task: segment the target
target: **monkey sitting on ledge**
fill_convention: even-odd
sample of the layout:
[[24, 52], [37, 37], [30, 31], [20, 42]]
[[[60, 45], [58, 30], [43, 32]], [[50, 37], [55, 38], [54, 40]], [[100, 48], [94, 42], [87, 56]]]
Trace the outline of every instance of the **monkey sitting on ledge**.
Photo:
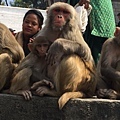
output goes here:
[[23, 95], [26, 100], [30, 100], [32, 97], [32, 92], [35, 94], [39, 94], [39, 90], [38, 90], [34, 92], [32, 91], [31, 93], [31, 88], [32, 84], [39, 81], [39, 84], [41, 84], [41, 86], [48, 86], [48, 88], [53, 89], [54, 87], [54, 86], [47, 76], [47, 64], [45, 60], [46, 53], [50, 45], [50, 43], [47, 39], [47, 38], [43, 36], [39, 36], [34, 40], [33, 44], [31, 44], [29, 45], [31, 52], [25, 57], [14, 71], [13, 75], [13, 79], [11, 81], [11, 85], [9, 93]]
[[[53, 42], [48, 51], [47, 57], [46, 58], [48, 65], [49, 68], [51, 64], [51, 67], [48, 72], [48, 75], [53, 81], [55, 88], [54, 92], [53, 89], [49, 91], [49, 93], [45, 92], [43, 93], [44, 90], [49, 88], [46, 88], [46, 86], [39, 86], [39, 82], [33, 84], [32, 89], [40, 90], [42, 91], [37, 94], [40, 96], [42, 96], [46, 94], [53, 96], [59, 96], [60, 98], [58, 102], [59, 102], [59, 108], [62, 109], [69, 99], [76, 98], [84, 98], [91, 97], [94, 95], [96, 87], [96, 81], [95, 77], [96, 73], [94, 61], [92, 57], [90, 49], [84, 40], [79, 28], [78, 23], [79, 25], [77, 14], [74, 8], [70, 5], [66, 3], [60, 2], [56, 2], [50, 6], [47, 12], [47, 17], [46, 22], [44, 28], [40, 31], [39, 35], [48, 36], [48, 40], [52, 42]], [[54, 70], [53, 74], [49, 73], [50, 70]]]
[[120, 27], [116, 27], [116, 30], [114, 34], [115, 37], [111, 38], [108, 39], [103, 45], [101, 54], [99, 63], [98, 64], [97, 70], [98, 72], [97, 76], [98, 80], [97, 89], [97, 95], [99, 98], [116, 99], [120, 99]]
[[8, 27], [7, 29], [7, 26], [3, 25], [5, 24], [0, 23], [0, 91], [2, 91], [9, 88], [10, 86], [10, 80], [12, 76], [12, 74], [17, 65], [19, 64], [24, 57], [24, 53], [22, 48], [16, 40], [15, 38], [10, 31]]

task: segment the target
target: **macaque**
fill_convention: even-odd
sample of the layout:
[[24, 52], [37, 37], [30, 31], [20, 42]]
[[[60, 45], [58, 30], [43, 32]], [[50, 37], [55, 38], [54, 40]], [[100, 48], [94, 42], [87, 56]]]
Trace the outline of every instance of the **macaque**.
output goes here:
[[[60, 2], [56, 2], [49, 7], [45, 26], [44, 27], [40, 32], [39, 35], [49, 36], [48, 40], [52, 42], [52, 44], [49, 49], [46, 58], [48, 65], [49, 70], [47, 76], [51, 78], [55, 87], [54, 91], [47, 93], [47, 92], [43, 94], [43, 89], [46, 86], [42, 86], [36, 83], [31, 88], [37, 91], [39, 88], [39, 94], [37, 94], [41, 96], [45, 94], [47, 94], [53, 96], [59, 96], [60, 98], [58, 102], [59, 104], [59, 108], [62, 109], [69, 99], [74, 98], [81, 98], [92, 97], [94, 94], [96, 86], [95, 71], [95, 65], [92, 57], [91, 52], [88, 46], [84, 40], [81, 33], [78, 25], [78, 21], [77, 14], [74, 8], [70, 5], [66, 3]], [[53, 76], [49, 71], [53, 69], [54, 69], [54, 71]]]
[[98, 64], [97, 71], [98, 71], [97, 75], [98, 79], [97, 90], [97, 94], [98, 98], [115, 99], [120, 99], [120, 27], [116, 27], [116, 30], [114, 34], [115, 37], [111, 38], [108, 39], [103, 45], [101, 54], [99, 63]]
[[53, 86], [52, 82], [49, 81], [49, 78], [45, 77], [47, 76], [46, 74], [47, 64], [45, 60], [45, 57], [48, 49], [50, 45], [50, 43], [47, 39], [47, 38], [43, 36], [40, 36], [35, 39], [34, 40], [33, 44], [30, 44], [29, 46], [31, 51], [22, 61], [15, 70], [13, 74], [14, 77], [13, 78], [11, 82], [10, 93], [15, 94], [23, 95], [26, 100], [30, 100], [32, 98], [32, 94], [31, 87], [33, 83], [40, 81], [42, 81], [41, 84], [42, 85], [48, 86], [49, 88], [53, 88]]
[[11, 33], [9, 29], [10, 28], [7, 28], [4, 24], [0, 23], [0, 91], [2, 91], [9, 88], [10, 84], [10, 80], [13, 72], [15, 68], [21, 61], [24, 57], [24, 53], [22, 48], [16, 40], [14, 36]]

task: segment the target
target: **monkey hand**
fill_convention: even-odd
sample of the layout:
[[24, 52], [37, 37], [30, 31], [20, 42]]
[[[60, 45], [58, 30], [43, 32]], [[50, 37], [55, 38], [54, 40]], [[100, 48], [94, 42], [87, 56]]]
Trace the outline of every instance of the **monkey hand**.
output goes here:
[[50, 47], [46, 56], [46, 60], [48, 64], [53, 65], [60, 61], [64, 53], [63, 46], [56, 42], [54, 43], [50, 46]]
[[39, 81], [34, 83], [31, 87], [31, 90], [35, 90], [41, 86], [49, 86], [50, 89], [53, 89], [54, 87], [53, 83], [49, 81], [44, 79], [44, 80]]
[[114, 99], [117, 99], [117, 92], [111, 89], [99, 89], [97, 92], [97, 97], [100, 98]]
[[25, 100], [30, 100], [32, 98], [32, 94], [30, 90], [23, 90], [25, 91], [21, 91], [21, 94], [24, 96]]
[[60, 62], [64, 54], [65, 56], [68, 55], [76, 53], [79, 53], [80, 50], [78, 49], [82, 46], [78, 46], [80, 45], [76, 42], [61, 38], [60, 38], [55, 41], [54, 42], [50, 47], [48, 51], [48, 53], [46, 57], [47, 63], [51, 65], [55, 64], [56, 62]]
[[50, 95], [50, 89], [46, 86], [40, 86], [42, 87], [38, 87], [36, 90], [36, 95], [42, 96], [46, 95]]

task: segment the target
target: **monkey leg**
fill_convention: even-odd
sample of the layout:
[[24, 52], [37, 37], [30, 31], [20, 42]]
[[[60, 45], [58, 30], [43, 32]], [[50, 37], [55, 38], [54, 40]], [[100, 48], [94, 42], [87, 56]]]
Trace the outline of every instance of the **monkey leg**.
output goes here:
[[45, 86], [41, 86], [37, 88], [35, 92], [35, 95], [42, 96], [46, 95], [53, 96], [58, 96], [58, 95], [55, 89], [50, 89], [49, 87]]
[[45, 86], [49, 87], [51, 89], [55, 88], [54, 87], [53, 83], [48, 80], [43, 79], [43, 80], [33, 83], [32, 87], [31, 85], [31, 90], [36, 90], [38, 87]]
[[10, 56], [6, 53], [4, 53], [0, 55], [0, 91], [3, 87], [8, 86], [10, 85], [10, 79], [11, 79], [14, 68], [14, 64], [13, 66]]
[[90, 85], [90, 88], [95, 81], [91, 78], [94, 78], [90, 71], [87, 69], [83, 61], [76, 55], [71, 55], [69, 56], [68, 56], [64, 58], [56, 69], [54, 79], [54, 81], [57, 91], [61, 92], [61, 94], [62, 94], [67, 91], [79, 91], [81, 90], [88, 91], [88, 87], [87, 89], [86, 86], [89, 87]]
[[32, 74], [32, 70], [29, 68], [24, 68], [23, 70], [19, 71], [16, 75], [12, 80], [11, 82], [10, 93], [18, 94], [22, 94], [21, 93], [20, 91], [25, 90], [29, 90], [30, 88], [30, 77]]
[[61, 94], [62, 96], [59, 100], [59, 105], [61, 109], [70, 98], [75, 98], [80, 97], [78, 98], [92, 97], [95, 91], [96, 82], [95, 80], [95, 76], [87, 69], [85, 64], [84, 63], [82, 59], [81, 59], [76, 55], [71, 55], [66, 57], [61, 61], [61, 62], [57, 68], [55, 72], [54, 83], [55, 83], [56, 89], [60, 96]]
[[96, 94], [98, 98], [113, 99], [119, 99], [120, 97], [120, 88], [119, 90], [120, 86], [120, 83], [116, 80], [113, 81], [109, 79], [108, 81], [107, 79], [105, 80], [99, 77], [100, 78], [96, 80], [98, 80], [97, 85]]
[[[97, 89], [96, 94], [98, 98], [102, 98], [113, 99], [120, 99], [120, 82], [119, 81], [114, 79], [115, 80], [110, 80], [109, 78], [104, 80], [105, 79], [103, 79], [99, 77], [98, 78]], [[118, 71], [120, 71], [120, 61], [118, 61], [115, 69]]]

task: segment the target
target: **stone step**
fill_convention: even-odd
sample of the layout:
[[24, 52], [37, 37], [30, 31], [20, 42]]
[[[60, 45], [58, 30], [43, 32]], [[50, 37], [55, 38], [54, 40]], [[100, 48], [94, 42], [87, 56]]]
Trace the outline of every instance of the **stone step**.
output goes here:
[[58, 98], [56, 97], [45, 97], [33, 96], [33, 98], [29, 101], [24, 100], [24, 98], [23, 97], [18, 95], [4, 94], [0, 94], [0, 120], [120, 120], [120, 101], [118, 100], [97, 99], [73, 99], [68, 102], [63, 108], [62, 110], [59, 110], [58, 105]]

